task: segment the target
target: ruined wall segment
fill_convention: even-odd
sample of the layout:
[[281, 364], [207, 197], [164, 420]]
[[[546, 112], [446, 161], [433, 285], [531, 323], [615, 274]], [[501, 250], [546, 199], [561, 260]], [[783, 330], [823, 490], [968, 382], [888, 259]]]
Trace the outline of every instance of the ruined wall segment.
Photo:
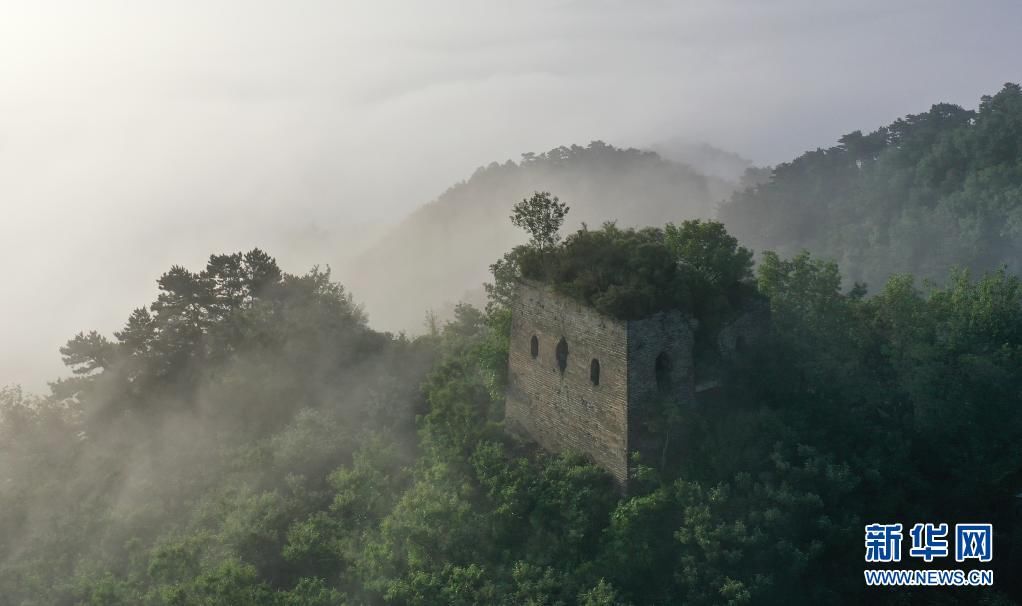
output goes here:
[[748, 346], [759, 342], [766, 336], [770, 320], [769, 304], [764, 301], [756, 301], [746, 306], [745, 310], [723, 326], [717, 333], [717, 340], [718, 348], [722, 356], [726, 358], [731, 358], [740, 353]]
[[629, 450], [639, 452], [645, 462], [655, 461], [663, 447], [662, 436], [652, 436], [647, 424], [654, 406], [672, 405], [685, 407], [694, 405], [694, 360], [693, 356], [696, 322], [680, 311], [659, 312], [648, 318], [627, 323], [628, 342]]
[[[586, 454], [596, 463], [608, 470], [622, 486], [628, 481], [628, 323], [605, 316], [588, 307], [555, 292], [550, 286], [527, 281], [519, 284], [512, 311], [509, 359], [509, 387], [506, 403], [506, 425], [510, 430], [526, 434], [546, 449], [553, 452], [574, 451]], [[563, 372], [556, 351], [562, 338], [567, 348]], [[593, 359], [598, 361], [598, 385], [593, 382]], [[539, 348], [534, 358], [534, 336]]]
[[678, 453], [676, 414], [697, 406], [721, 402], [720, 367], [737, 359], [747, 346], [761, 340], [769, 325], [769, 309], [763, 301], [750, 301], [719, 328], [702, 347], [697, 367], [695, 337], [699, 323], [679, 309], [658, 312], [640, 320], [621, 320], [602, 314], [588, 305], [556, 292], [553, 286], [533, 281], [520, 281], [512, 306], [506, 422], [507, 429], [528, 437], [550, 452], [579, 451], [610, 472], [623, 490], [627, 490], [632, 453], [639, 452], [642, 461], [654, 466], [667, 464], [672, 452]]

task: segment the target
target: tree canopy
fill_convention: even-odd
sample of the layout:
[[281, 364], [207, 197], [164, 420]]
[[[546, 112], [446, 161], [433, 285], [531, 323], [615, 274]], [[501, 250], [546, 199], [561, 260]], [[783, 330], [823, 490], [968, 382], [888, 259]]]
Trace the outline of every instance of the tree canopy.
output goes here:
[[949, 104], [935, 104], [928, 112], [907, 116], [867, 134], [857, 131], [844, 135], [834, 147], [812, 151], [775, 167], [769, 181], [737, 193], [719, 209], [719, 217], [741, 241], [760, 250], [773, 250], [784, 256], [793, 256], [803, 249], [837, 261], [850, 279], [880, 286], [893, 274], [909, 273], [921, 279], [944, 279], [955, 265], [981, 272], [1004, 266], [1017, 274], [1022, 268], [1022, 87], [1008, 82], [997, 94], [983, 97], [976, 111]]
[[523, 229], [530, 234], [530, 245], [541, 250], [549, 249], [556, 245], [560, 238], [559, 231], [570, 208], [548, 192], [536, 192], [530, 197], [522, 200], [513, 207], [511, 218], [512, 224]]
[[[214, 256], [203, 272], [174, 268], [162, 277], [158, 301], [134, 314], [112, 340], [90, 332], [73, 338], [63, 352], [77, 374], [44, 398], [0, 389], [0, 533], [8, 550], [0, 561], [0, 593], [9, 604], [205, 605], [468, 604], [799, 604], [927, 601], [931, 594], [920, 590], [884, 591], [862, 585], [862, 524], [872, 520], [1004, 520], [1004, 501], [1020, 487], [1022, 420], [1017, 399], [1022, 380], [1022, 283], [1004, 270], [977, 278], [957, 272], [945, 287], [919, 286], [907, 275], [893, 279], [875, 297], [844, 291], [837, 266], [804, 253], [791, 258], [765, 254], [753, 280], [772, 310], [769, 334], [728, 363], [719, 403], [682, 412], [683, 456], [661, 469], [653, 461], [640, 463], [629, 495], [622, 496], [606, 472], [574, 454], [546, 454], [503, 434], [509, 315], [500, 304], [486, 312], [464, 305], [433, 333], [413, 340], [372, 332], [347, 292], [318, 270], [299, 276], [280, 272], [269, 257], [259, 254]], [[748, 255], [717, 224], [691, 223], [660, 230], [586, 229], [565, 239], [563, 268], [582, 271], [581, 254], [598, 253], [623, 274], [654, 258], [665, 275], [687, 272], [711, 286], [748, 280]], [[996, 524], [996, 587], [943, 593], [944, 604], [1010, 604], [1022, 591], [1011, 571], [1009, 524]], [[574, 287], [602, 296], [601, 278], [586, 275]]]
[[586, 227], [570, 235], [559, 245], [546, 247], [528, 246], [519, 247], [494, 267], [496, 280], [509, 281], [518, 276], [551, 284], [555, 289], [613, 317], [624, 319], [639, 319], [660, 311], [680, 309], [701, 317], [726, 316], [754, 296], [752, 280], [752, 253], [743, 247], [716, 221], [689, 220], [677, 225], [669, 224], [663, 228], [619, 228], [615, 223], [606, 223], [599, 229], [591, 230]]
[[[916, 604], [1007, 606], [1022, 599], [1017, 500], [1022, 484], [1022, 284], [1016, 255], [1022, 91], [1010, 84], [973, 112], [946, 104], [777, 167], [770, 181], [735, 197], [722, 213], [727, 223], [691, 220], [655, 228], [587, 227], [559, 239], [564, 207], [550, 195], [536, 194], [520, 207], [534, 243], [514, 248], [494, 263], [486, 310], [463, 304], [416, 339], [374, 331], [349, 292], [321, 269], [290, 275], [263, 251], [214, 255], [198, 272], [175, 265], [159, 278], [157, 300], [128, 314], [124, 327], [109, 336], [91, 330], [74, 335], [60, 351], [71, 372], [44, 396], [0, 388], [0, 602], [18, 605], [159, 606], [321, 606], [347, 604], [711, 605]], [[712, 403], [677, 411], [679, 457], [636, 462], [628, 494], [623, 496], [606, 472], [575, 453], [548, 453], [503, 432], [510, 324], [508, 303], [520, 278], [539, 280], [608, 314], [625, 319], [681, 307], [709, 327], [753, 298], [771, 311], [764, 336], [720, 364], [721, 388]], [[863, 584], [863, 526], [873, 522], [994, 522], [994, 587], [880, 589]], [[524, 158], [527, 168], [619, 159], [621, 151], [595, 147]], [[873, 280], [875, 295], [842, 277], [847, 274]], [[747, 245], [769, 246], [754, 269]], [[522, 167], [484, 169], [479, 180]], [[967, 267], [944, 273], [942, 267], [955, 258]]]

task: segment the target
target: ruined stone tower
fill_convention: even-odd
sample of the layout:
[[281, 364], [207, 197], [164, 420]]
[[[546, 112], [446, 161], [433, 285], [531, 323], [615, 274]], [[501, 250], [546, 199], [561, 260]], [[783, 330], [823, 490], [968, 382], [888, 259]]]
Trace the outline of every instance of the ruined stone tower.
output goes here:
[[644, 414], [653, 400], [666, 397], [683, 405], [692, 403], [695, 395], [693, 353], [695, 321], [679, 311], [660, 312], [640, 320], [620, 320], [608, 317], [583, 304], [554, 292], [550, 286], [528, 281], [520, 283], [512, 310], [509, 361], [509, 387], [506, 402], [506, 424], [509, 430], [526, 434], [547, 450], [556, 452], [570, 450], [583, 453], [609, 471], [621, 487], [627, 484], [630, 452], [644, 453], [656, 447], [644, 431]]

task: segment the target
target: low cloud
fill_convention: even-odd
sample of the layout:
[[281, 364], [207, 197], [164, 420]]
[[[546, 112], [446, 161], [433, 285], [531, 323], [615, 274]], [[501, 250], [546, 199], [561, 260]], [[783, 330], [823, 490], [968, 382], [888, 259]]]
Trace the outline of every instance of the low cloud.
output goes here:
[[617, 145], [643, 145], [678, 136], [739, 152], [759, 164], [780, 162], [808, 148], [829, 145], [843, 132], [873, 127], [942, 100], [973, 106], [980, 95], [1018, 78], [1016, 25], [1022, 9], [1010, 1], [976, 7], [947, 1], [829, 5], [802, 0], [786, 2], [528, 2], [501, 5], [462, 1], [422, 3], [246, 2], [147, 4], [132, 2], [32, 2], [8, 7], [0, 24], [0, 272], [5, 277], [0, 332], [0, 384], [19, 382], [36, 391], [61, 371], [56, 347], [80, 329], [115, 330], [128, 310], [152, 299], [157, 275], [174, 262], [194, 266], [212, 252], [264, 247], [289, 267], [331, 263], [340, 266], [413, 209], [488, 162], [598, 138]]

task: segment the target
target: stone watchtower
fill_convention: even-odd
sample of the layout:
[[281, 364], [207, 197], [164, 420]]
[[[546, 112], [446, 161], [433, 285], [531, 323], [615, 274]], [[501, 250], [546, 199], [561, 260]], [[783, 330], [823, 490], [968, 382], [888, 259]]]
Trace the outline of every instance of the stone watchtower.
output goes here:
[[525, 434], [549, 451], [579, 451], [610, 472], [621, 487], [627, 484], [630, 452], [644, 453], [657, 447], [644, 433], [643, 412], [656, 397], [668, 397], [682, 405], [692, 404], [695, 396], [693, 352], [695, 321], [680, 311], [659, 312], [642, 320], [619, 320], [602, 314], [587, 306], [553, 291], [551, 286], [525, 280], [519, 284], [512, 311], [509, 359], [509, 387], [506, 402], [506, 426], [512, 431]]

